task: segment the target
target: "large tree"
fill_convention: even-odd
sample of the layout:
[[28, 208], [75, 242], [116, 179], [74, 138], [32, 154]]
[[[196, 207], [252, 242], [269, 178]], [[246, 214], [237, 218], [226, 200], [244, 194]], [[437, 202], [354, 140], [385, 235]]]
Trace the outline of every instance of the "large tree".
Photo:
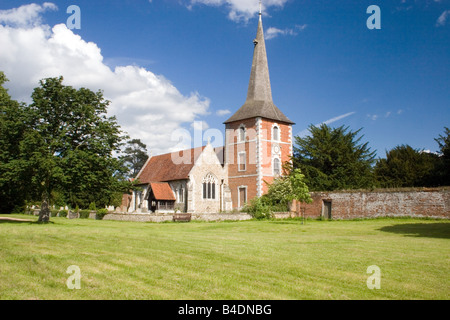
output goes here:
[[127, 173], [129, 178], [135, 178], [139, 172], [145, 164], [148, 158], [147, 148], [145, 144], [139, 139], [134, 139], [127, 141], [125, 151], [124, 149], [124, 154], [121, 158], [129, 169]]
[[436, 170], [439, 160], [438, 155], [413, 148], [408, 145], [400, 145], [386, 152], [386, 158], [380, 159], [376, 162], [375, 171], [376, 178], [382, 187], [427, 187], [440, 185], [436, 174]]
[[310, 125], [309, 130], [310, 134], [305, 137], [295, 137], [295, 142], [293, 160], [294, 168], [299, 168], [305, 176], [305, 181], [311, 191], [325, 191], [349, 189], [369, 188], [373, 186], [374, 182], [372, 166], [375, 160], [375, 151], [371, 151], [367, 143], [360, 143], [363, 136], [357, 137], [361, 129], [354, 132], [350, 131], [348, 127], [331, 128], [325, 124], [318, 126]]
[[64, 194], [67, 201], [73, 206], [87, 207], [91, 202], [95, 202], [98, 207], [106, 205], [114, 199], [115, 193], [125, 187], [123, 182], [118, 179], [123, 173], [124, 167], [121, 161], [112, 155], [119, 151], [122, 142], [125, 138], [115, 118], [107, 116], [107, 108], [110, 102], [104, 99], [101, 91], [95, 92], [85, 88], [77, 89], [63, 85], [63, 77], [43, 79], [32, 94], [33, 103], [29, 106], [28, 111], [32, 117], [32, 128], [35, 135], [29, 146], [33, 150], [29, 159], [36, 171], [33, 177], [33, 185], [41, 196], [42, 206], [39, 221], [48, 221], [50, 195], [56, 190]]
[[27, 111], [25, 105], [12, 100], [7, 90], [3, 86], [7, 79], [3, 72], [0, 72], [0, 200], [0, 212], [7, 213], [14, 211], [23, 211], [26, 200], [31, 200], [35, 195], [30, 182], [34, 172], [34, 169], [29, 161], [29, 155], [26, 151], [28, 145], [34, 134], [30, 129], [30, 115]]

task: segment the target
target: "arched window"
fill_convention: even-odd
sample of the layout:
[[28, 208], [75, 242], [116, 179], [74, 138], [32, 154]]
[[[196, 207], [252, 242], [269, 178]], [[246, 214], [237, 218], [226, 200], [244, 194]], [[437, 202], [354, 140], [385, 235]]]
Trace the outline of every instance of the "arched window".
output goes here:
[[275, 141], [279, 141], [280, 139], [280, 135], [279, 128], [278, 126], [274, 126], [273, 129], [273, 140]]
[[273, 172], [274, 176], [277, 176], [281, 175], [281, 164], [280, 159], [276, 158], [274, 158], [273, 161]]
[[246, 131], [244, 126], [241, 126], [239, 129], [239, 140], [240, 142], [244, 142], [245, 141]]
[[212, 174], [208, 174], [203, 180], [203, 199], [216, 199], [216, 188], [217, 180]]

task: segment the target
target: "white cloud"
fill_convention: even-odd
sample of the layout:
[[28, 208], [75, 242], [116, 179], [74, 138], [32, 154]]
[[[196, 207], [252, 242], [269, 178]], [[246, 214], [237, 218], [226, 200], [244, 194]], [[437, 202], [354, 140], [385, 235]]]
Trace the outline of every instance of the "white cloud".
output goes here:
[[100, 48], [94, 42], [87, 42], [67, 28], [63, 23], [52, 27], [42, 25], [40, 16], [34, 14], [46, 8], [52, 8], [52, 4], [44, 4], [40, 9], [35, 6], [33, 10], [20, 8], [0, 12], [4, 25], [0, 25], [0, 68], [10, 80], [7, 84], [10, 94], [17, 100], [29, 102], [32, 90], [39, 85], [39, 80], [49, 77], [64, 76], [64, 84], [76, 87], [86, 87], [94, 91], [103, 90], [105, 98], [112, 102], [109, 108], [109, 114], [116, 115], [120, 126], [133, 138], [140, 138], [154, 154], [169, 151], [176, 143], [171, 138], [172, 132], [195, 120], [200, 116], [207, 114], [210, 100], [195, 92], [185, 96], [162, 75], [157, 75], [146, 69], [131, 65], [118, 67], [113, 70], [104, 63]]
[[[210, 6], [226, 6], [229, 11], [228, 16], [231, 20], [236, 21], [246, 21], [252, 17], [259, 12], [259, 1], [255, 0], [190, 0], [189, 8], [192, 8], [192, 6], [198, 4], [202, 4]], [[263, 2], [263, 12], [266, 12], [267, 8], [272, 6], [279, 7], [283, 7], [288, 0], [267, 0]]]
[[191, 125], [191, 127], [195, 130], [200, 131], [204, 131], [208, 129], [209, 129], [209, 125], [204, 121], [194, 121]]
[[280, 29], [273, 27], [268, 28], [266, 32], [265, 33], [265, 39], [268, 40], [272, 39], [280, 35], [289, 35], [294, 36], [298, 34], [298, 31], [303, 31], [307, 26], [306, 24], [304, 25], [297, 25], [293, 30], [292, 28]]
[[0, 23], [4, 23], [12, 26], [21, 27], [31, 27], [39, 25], [42, 23], [41, 16], [42, 13], [48, 10], [57, 10], [57, 6], [52, 3], [45, 2], [42, 6], [37, 4], [24, 5], [18, 8], [11, 9], [7, 10], [0, 10]]
[[217, 116], [223, 116], [227, 115], [231, 113], [231, 111], [227, 109], [223, 110], [218, 110], [216, 113]]
[[440, 15], [436, 22], [436, 27], [443, 26], [446, 24], [447, 20], [450, 16], [450, 10], [446, 10]]

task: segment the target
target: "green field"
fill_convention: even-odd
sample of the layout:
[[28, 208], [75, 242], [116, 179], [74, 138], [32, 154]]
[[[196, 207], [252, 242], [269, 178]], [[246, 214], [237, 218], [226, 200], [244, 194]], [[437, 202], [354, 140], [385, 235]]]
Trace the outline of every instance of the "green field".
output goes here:
[[[450, 221], [407, 219], [380, 219], [357, 221], [307, 221], [305, 225], [298, 220], [251, 221], [240, 222], [142, 223], [56, 218], [49, 224], [36, 224], [37, 217], [20, 215], [0, 215], [0, 217], [31, 219], [33, 222], [0, 221], [0, 299], [173, 299], [232, 299], [260, 300], [297, 299], [450, 299]], [[65, 272], [70, 265], [79, 266], [81, 273], [81, 289], [68, 290], [66, 282], [71, 275]], [[369, 290], [366, 283], [369, 276], [366, 269], [374, 264], [381, 269], [381, 288]]]

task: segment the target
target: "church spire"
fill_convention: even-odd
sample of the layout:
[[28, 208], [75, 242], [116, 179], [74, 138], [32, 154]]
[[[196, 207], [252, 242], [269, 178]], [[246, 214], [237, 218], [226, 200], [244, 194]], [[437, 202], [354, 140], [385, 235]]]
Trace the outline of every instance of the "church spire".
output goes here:
[[268, 103], [272, 103], [272, 96], [269, 73], [268, 63], [262, 22], [261, 1], [260, 4], [260, 8], [259, 19], [256, 37], [254, 41], [254, 50], [252, 66], [247, 97], [247, 101], [255, 100], [256, 101], [264, 101]]
[[254, 46], [253, 60], [252, 65], [246, 101], [244, 105], [228, 120], [225, 123], [256, 117], [260, 117], [279, 121], [291, 124], [294, 124], [273, 104], [268, 63], [264, 35], [262, 20], [262, 5], [260, 1], [259, 19], [256, 38], [253, 40]]

